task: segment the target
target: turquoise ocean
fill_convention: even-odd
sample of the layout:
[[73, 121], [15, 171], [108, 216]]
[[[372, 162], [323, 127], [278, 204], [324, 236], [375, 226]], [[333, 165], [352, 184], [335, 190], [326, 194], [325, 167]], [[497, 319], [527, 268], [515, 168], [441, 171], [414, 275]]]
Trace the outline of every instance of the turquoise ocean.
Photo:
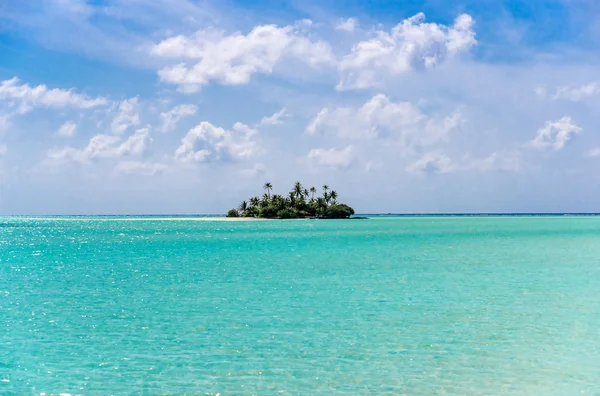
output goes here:
[[366, 220], [303, 220], [234, 222], [152, 218], [86, 217], [42, 218], [0, 217], [0, 395], [212, 394], [217, 395], [415, 394], [420, 395], [468, 394], [555, 395], [600, 394], [600, 217], [586, 216], [478, 217], [376, 217]]

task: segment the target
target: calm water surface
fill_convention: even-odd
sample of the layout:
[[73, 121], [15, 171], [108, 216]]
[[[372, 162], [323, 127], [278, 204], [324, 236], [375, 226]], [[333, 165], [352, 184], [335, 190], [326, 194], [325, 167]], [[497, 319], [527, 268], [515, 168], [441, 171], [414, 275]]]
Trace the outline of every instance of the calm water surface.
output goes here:
[[503, 217], [385, 218], [351, 221], [280, 221], [248, 222], [93, 219], [41, 219], [0, 217], [0, 394], [222, 394], [480, 394], [553, 395], [598, 394], [600, 387], [600, 217]]

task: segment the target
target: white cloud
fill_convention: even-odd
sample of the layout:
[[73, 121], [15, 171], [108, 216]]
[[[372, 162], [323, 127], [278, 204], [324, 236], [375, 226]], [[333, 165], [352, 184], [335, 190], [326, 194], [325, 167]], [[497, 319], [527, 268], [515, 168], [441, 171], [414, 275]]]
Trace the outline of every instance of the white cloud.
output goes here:
[[342, 137], [351, 138], [373, 138], [378, 136], [386, 130], [400, 128], [419, 123], [424, 117], [418, 108], [408, 102], [393, 103], [385, 95], [379, 94], [372, 98], [359, 108], [338, 108], [331, 110], [323, 108], [305, 130], [310, 134], [314, 134], [320, 131], [333, 131]]
[[310, 150], [307, 156], [309, 162], [318, 167], [322, 167], [335, 169], [346, 168], [352, 164], [357, 158], [355, 150], [353, 146], [350, 145], [345, 148], [340, 150], [334, 148], [328, 149], [322, 149], [322, 148]]
[[365, 172], [369, 173], [382, 168], [383, 167], [383, 163], [378, 161], [370, 161], [365, 164]]
[[599, 147], [591, 149], [587, 152], [586, 156], [589, 157], [595, 158], [596, 157], [600, 157], [600, 147]]
[[51, 149], [48, 154], [48, 159], [59, 163], [72, 161], [84, 163], [92, 159], [100, 158], [113, 155], [115, 146], [120, 141], [120, 137], [100, 134], [92, 137], [86, 147], [80, 150], [72, 147], [67, 147], [60, 149]]
[[555, 122], [547, 121], [546, 125], [538, 130], [537, 135], [531, 142], [531, 146], [539, 149], [546, 148], [551, 148], [557, 151], [563, 149], [569, 140], [582, 131], [583, 129], [574, 124], [570, 116], [566, 116]]
[[419, 134], [420, 144], [423, 145], [430, 145], [445, 141], [448, 137], [450, 132], [455, 130], [461, 126], [465, 121], [461, 113], [457, 112], [445, 117], [440, 120], [436, 119], [428, 119], [424, 126], [423, 132]]
[[451, 158], [448, 157], [448, 156], [436, 153], [427, 153], [419, 159], [410, 165], [407, 169], [409, 172], [418, 173], [449, 173], [455, 171], [455, 166]]
[[446, 155], [434, 152], [430, 152], [425, 154], [420, 158], [412, 163], [407, 167], [407, 171], [414, 173], [447, 173], [476, 171], [481, 173], [494, 171], [517, 172], [521, 170], [522, 164], [521, 153], [518, 151], [498, 151], [484, 157], [472, 157], [467, 155], [457, 160], [451, 158]]
[[91, 98], [85, 95], [76, 93], [71, 89], [67, 90], [55, 88], [50, 90], [46, 85], [40, 85], [32, 87], [25, 83], [21, 84], [19, 78], [15, 77], [14, 78], [0, 82], [0, 99], [8, 102], [10, 107], [16, 107], [17, 113], [22, 114], [28, 113], [35, 107], [62, 108], [69, 108], [87, 109], [108, 104], [107, 99], [101, 97], [95, 98]]
[[263, 117], [259, 125], [261, 126], [268, 125], [279, 125], [283, 123], [282, 118], [286, 116], [287, 114], [286, 109], [284, 108], [270, 116], [266, 117]]
[[328, 108], [323, 108], [315, 117], [309, 124], [306, 128], [306, 132], [309, 134], [316, 134], [320, 130], [324, 129], [328, 126], [333, 125], [334, 128], [339, 128], [339, 124], [343, 122], [345, 118], [344, 115], [347, 115], [344, 108], [337, 109], [336, 112], [340, 112], [342, 114], [336, 115], [337, 122], [333, 121], [330, 117], [330, 112]]
[[137, 97], [133, 97], [135, 98], [126, 99], [122, 101], [119, 105], [119, 113], [115, 117], [112, 122], [111, 127], [113, 133], [118, 134], [122, 134], [126, 132], [130, 127], [140, 125], [139, 106], [139, 101]]
[[396, 140], [406, 147], [433, 145], [447, 139], [449, 133], [462, 124], [463, 119], [459, 112], [440, 120], [426, 117], [416, 106], [409, 102], [393, 102], [385, 95], [377, 94], [359, 108], [350, 108], [322, 109], [306, 128], [306, 133], [315, 134], [319, 132], [332, 132], [343, 138], [356, 139], [373, 139], [379, 137], [387, 137]]
[[314, 25], [314, 22], [310, 19], [305, 18], [305, 19], [300, 20], [295, 23], [295, 26], [299, 27], [310, 28]]
[[340, 22], [340, 23], [335, 26], [336, 30], [346, 31], [347, 32], [351, 32], [355, 31], [359, 24], [357, 19], [352, 17], [345, 20], [341, 21]]
[[237, 122], [230, 131], [217, 127], [206, 121], [203, 121], [195, 127], [190, 130], [182, 140], [182, 143], [176, 151], [175, 155], [176, 159], [186, 162], [198, 162], [228, 160], [246, 160], [257, 156], [262, 153], [262, 149], [259, 144], [251, 138], [258, 132], [245, 124]]
[[497, 170], [495, 171], [517, 172], [522, 168], [522, 162], [521, 153], [518, 151], [499, 151], [493, 153], [486, 157], [480, 158], [466, 158], [463, 167], [466, 170], [474, 170], [482, 172], [492, 171]]
[[63, 137], [71, 137], [75, 135], [77, 127], [77, 124], [71, 121], [68, 121], [61, 125], [57, 132], [57, 135]]
[[177, 59], [182, 62], [160, 69], [159, 74], [162, 81], [175, 84], [184, 92], [196, 92], [203, 86], [213, 82], [229, 85], [247, 84], [254, 73], [271, 74], [276, 65], [285, 57], [290, 57], [314, 67], [335, 62], [330, 46], [324, 41], [312, 41], [302, 35], [298, 28], [293, 26], [279, 27], [275, 25], [262, 25], [254, 28], [247, 35], [237, 32], [227, 35], [220, 31], [210, 30], [202, 30], [190, 36], [179, 35], [165, 40], [154, 46], [151, 51], [154, 56], [169, 59]]
[[139, 129], [131, 136], [124, 142], [116, 148], [115, 152], [115, 156], [140, 156], [144, 154], [152, 141], [150, 137], [148, 127]]
[[160, 115], [162, 122], [162, 131], [166, 132], [174, 130], [179, 120], [185, 117], [194, 115], [197, 111], [197, 106], [190, 104], [183, 104], [174, 107], [173, 109], [167, 112], [162, 112]]
[[167, 165], [160, 163], [155, 163], [136, 161], [123, 161], [116, 164], [115, 170], [117, 173], [128, 174], [139, 174], [147, 176], [152, 176], [163, 172], [167, 169]]
[[403, 21], [394, 27], [390, 33], [379, 30], [375, 32], [375, 37], [355, 44], [350, 53], [341, 60], [339, 67], [343, 77], [336, 88], [341, 89], [359, 89], [379, 85], [381, 78], [387, 75], [399, 75], [414, 70], [420, 70], [434, 67], [449, 58], [459, 53], [466, 51], [476, 44], [475, 35], [473, 28], [474, 22], [470, 15], [463, 14], [456, 18], [452, 26], [424, 22], [425, 16], [422, 12]]
[[600, 94], [600, 84], [596, 83], [590, 83], [586, 84], [574, 87], [575, 86], [562, 86], [557, 88], [555, 94], [550, 98], [553, 100], [567, 100], [577, 102], [598, 94]]
[[149, 131], [146, 127], [138, 130], [125, 141], [121, 142], [122, 138], [118, 136], [101, 134], [93, 136], [90, 140], [87, 146], [82, 149], [78, 149], [71, 147], [50, 150], [48, 154], [48, 160], [54, 163], [74, 162], [87, 163], [93, 160], [131, 156], [138, 157], [144, 154], [152, 140], [149, 135]]

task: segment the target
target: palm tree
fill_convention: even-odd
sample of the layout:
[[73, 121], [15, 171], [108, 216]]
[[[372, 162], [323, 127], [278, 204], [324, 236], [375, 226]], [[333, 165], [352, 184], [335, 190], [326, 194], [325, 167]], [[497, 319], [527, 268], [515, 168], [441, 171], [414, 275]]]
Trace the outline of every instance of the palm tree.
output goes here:
[[330, 198], [335, 205], [338, 196], [336, 191], [333, 190], [329, 195]]
[[314, 199], [314, 194], [316, 193], [316, 189], [314, 186], [310, 188], [311, 198], [313, 201]]
[[270, 200], [270, 194], [273, 187], [271, 183], [270, 182], [266, 182], [263, 187], [263, 190], [264, 188], [267, 192]]
[[260, 200], [259, 198], [255, 196], [255, 197], [250, 198], [250, 200], [249, 200], [251, 205], [255, 207], [259, 205]]
[[307, 199], [309, 195], [309, 190], [305, 188], [303, 192], [304, 198]]
[[317, 213], [319, 214], [323, 214], [328, 205], [325, 199], [321, 197], [318, 197], [316, 203], [317, 209]]
[[245, 212], [247, 211], [248, 207], [248, 205], [246, 201], [245, 200], [241, 202], [238, 208], [240, 212], [244, 213]]
[[324, 194], [326, 194], [329, 189], [329, 186], [327, 185], [323, 185], [322, 189], [323, 187]]
[[294, 186], [293, 191], [297, 198], [298, 196], [298, 198], [302, 197], [303, 192], [303, 188], [301, 183], [299, 181], [294, 184]]

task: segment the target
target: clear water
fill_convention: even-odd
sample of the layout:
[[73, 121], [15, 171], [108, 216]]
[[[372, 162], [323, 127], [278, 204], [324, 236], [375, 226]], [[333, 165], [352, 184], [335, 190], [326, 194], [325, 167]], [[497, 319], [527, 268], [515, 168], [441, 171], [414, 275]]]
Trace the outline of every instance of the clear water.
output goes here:
[[384, 218], [352, 221], [279, 221], [249, 222], [94, 219], [56, 219], [0, 218], [0, 394], [263, 394], [550, 394], [555, 395], [598, 394], [600, 384], [600, 217], [564, 217], [505, 217]]

